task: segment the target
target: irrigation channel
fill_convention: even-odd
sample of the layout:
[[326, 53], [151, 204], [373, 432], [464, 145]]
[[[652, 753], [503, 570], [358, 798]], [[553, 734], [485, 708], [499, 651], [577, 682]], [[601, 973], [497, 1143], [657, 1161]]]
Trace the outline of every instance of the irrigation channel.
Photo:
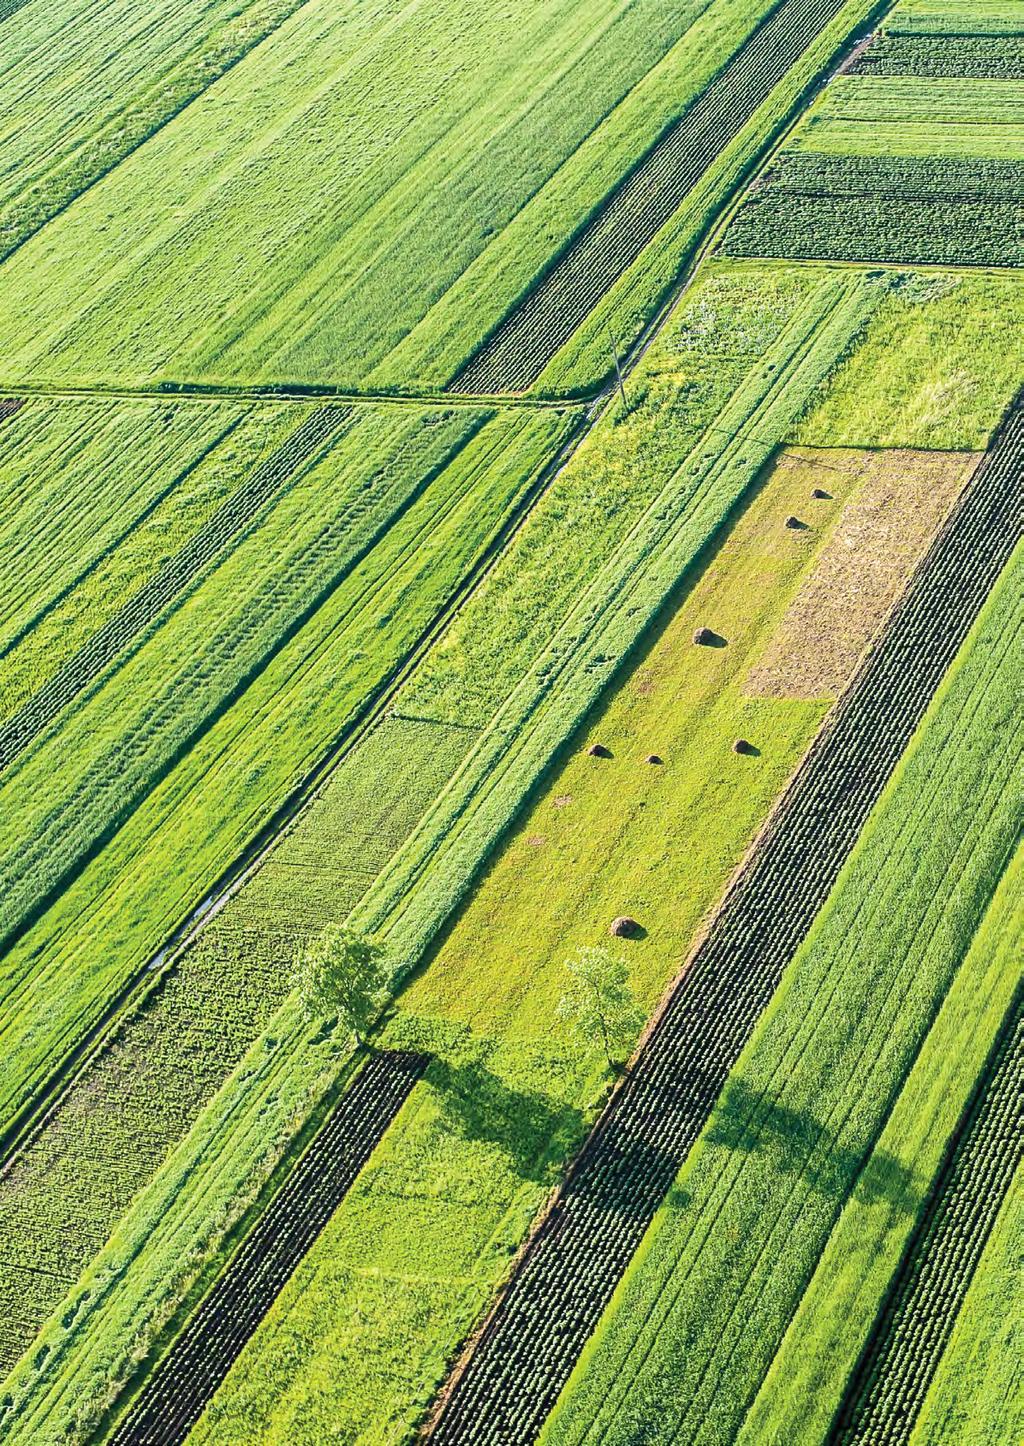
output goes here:
[[488, 394], [528, 389], [613, 285], [625, 273], [821, 31], [836, 17], [846, 0], [784, 0], [751, 35], [734, 58], [655, 145], [569, 245], [539, 284], [512, 310], [449, 386], [452, 391]]
[[204, 526], [75, 653], [0, 728], [0, 771], [8, 767], [32, 740], [130, 644], [158, 616], [209, 563], [224, 553], [228, 545], [281, 489], [300, 466], [353, 416], [351, 407], [323, 407], [312, 413], [242, 484]]
[[861, 1441], [891, 1445], [908, 1441], [978, 1262], [1024, 1151], [1024, 990], [1020, 988], [973, 1097], [951, 1144], [838, 1416], [830, 1441], [847, 1446]]
[[428, 1056], [395, 1051], [373, 1053], [316, 1135], [267, 1208], [151, 1375], [110, 1438], [111, 1446], [176, 1446], [184, 1440], [297, 1265], [321, 1232], [428, 1065]]
[[453, 1373], [424, 1431], [437, 1446], [533, 1442], [677, 1172], [708, 1118], [725, 1080], [840, 872], [866, 819], [1022, 532], [1024, 503], [1024, 404], [1019, 396], [977, 472], [921, 563], [883, 633], [832, 711], [678, 980], [624, 1079], [580, 1152], [562, 1188], [520, 1257], [495, 1307]]

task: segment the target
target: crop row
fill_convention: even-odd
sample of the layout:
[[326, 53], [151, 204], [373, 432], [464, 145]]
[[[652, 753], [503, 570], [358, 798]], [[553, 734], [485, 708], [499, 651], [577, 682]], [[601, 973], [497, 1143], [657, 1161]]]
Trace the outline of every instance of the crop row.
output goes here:
[[784, 157], [753, 192], [726, 232], [721, 249], [728, 255], [993, 265], [1019, 265], [1024, 257], [1024, 167], [1018, 161], [922, 157], [842, 157], [797, 152]]
[[529, 295], [506, 318], [450, 386], [468, 392], [522, 391], [532, 384], [619, 276], [633, 263], [726, 146], [740, 131], [810, 42], [839, 11], [843, 0], [785, 0], [753, 34], [735, 57], [651, 151]]
[[321, 1232], [429, 1063], [424, 1055], [394, 1051], [372, 1055], [336, 1107], [151, 1377], [111, 1439], [111, 1446], [175, 1446], [184, 1439], [296, 1266]]
[[1024, 1155], [1024, 992], [1019, 991], [966, 1115], [954, 1137], [841, 1410], [830, 1439], [840, 1442], [898, 1443], [908, 1439], [1015, 1171]]
[[1024, 36], [931, 36], [882, 34], [862, 53], [849, 73], [891, 77], [924, 76], [928, 77], [1024, 79]]
[[629, 1074], [581, 1152], [559, 1199], [534, 1237], [460, 1375], [456, 1376], [433, 1429], [436, 1442], [528, 1442], [534, 1439], [693, 1142], [706, 1122], [728, 1075], [789, 962], [821, 907], [873, 806], [1021, 532], [1020, 476], [1024, 458], [1024, 411], [1015, 411], [920, 567], [888, 627], [820, 734], [674, 990]]
[[0, 422], [1, 422], [14, 415], [24, 403], [24, 399], [15, 397], [4, 397], [0, 399]]
[[325, 407], [311, 414], [272, 456], [255, 469], [207, 523], [88, 640], [24, 705], [0, 726], [0, 771], [4, 770], [37, 735], [167, 608], [198, 574], [219, 555], [318, 448], [322, 447], [350, 417], [352, 409]]

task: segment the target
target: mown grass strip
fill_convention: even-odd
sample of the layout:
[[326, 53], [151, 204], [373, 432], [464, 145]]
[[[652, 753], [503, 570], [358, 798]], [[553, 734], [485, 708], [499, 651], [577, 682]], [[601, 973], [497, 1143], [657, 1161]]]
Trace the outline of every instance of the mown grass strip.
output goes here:
[[616, 280], [628, 269], [727, 145], [736, 136], [811, 41], [840, 11], [843, 0], [785, 0], [747, 40], [737, 56], [697, 99], [680, 121], [658, 142], [588, 226], [571, 243], [533, 291], [509, 315], [452, 382], [450, 389], [478, 394], [522, 390], [530, 386]]
[[623, 1084], [585, 1145], [558, 1200], [521, 1258], [506, 1292], [441, 1403], [431, 1434], [438, 1443], [533, 1441], [655, 1212], [710, 1114], [727, 1077], [844, 864], [858, 834], [1021, 533], [1024, 410], [1016, 408], [924, 561], [889, 626], [820, 735], [671, 995]]
[[325, 408], [317, 411], [303, 421], [289, 439], [236, 490], [200, 532], [194, 536], [15, 713], [0, 726], [0, 771], [8, 767], [39, 733], [168, 607], [205, 567], [215, 560], [310, 457], [330, 440], [351, 416], [351, 408]]
[[425, 1070], [428, 1058], [414, 1053], [394, 1051], [372, 1054], [202, 1303], [151, 1376], [134, 1404], [111, 1436], [111, 1446], [174, 1446], [184, 1441], [208, 1401], [298, 1263], [320, 1233]]
[[1024, 990], [1018, 990], [1005, 1026], [982, 1073], [975, 1096], [954, 1138], [836, 1421], [830, 1440], [842, 1443], [885, 1441], [892, 1443], [908, 1441], [971, 1282], [974, 1271], [1024, 1153], [1024, 1120], [1020, 1107], [1024, 1092]]

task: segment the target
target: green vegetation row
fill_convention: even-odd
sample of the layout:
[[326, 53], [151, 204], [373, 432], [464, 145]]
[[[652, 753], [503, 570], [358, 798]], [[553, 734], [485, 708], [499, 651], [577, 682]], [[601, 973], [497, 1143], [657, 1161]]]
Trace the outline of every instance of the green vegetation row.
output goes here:
[[[382, 779], [409, 778], [411, 741], [429, 758], [440, 735], [455, 764], [466, 724], [500, 708], [483, 752], [470, 731], [474, 769], [455, 774], [454, 797], [429, 809], [410, 855], [422, 878], [412, 907], [394, 920], [392, 942], [398, 963], [413, 962], [464, 891], [538, 773], [739, 496], [876, 303], [879, 293], [855, 280], [737, 274], [707, 283], [676, 318], [667, 348], [644, 363], [629, 415], [610, 416], [538, 504], [511, 547], [397, 700], [399, 714], [368, 740], [367, 773], [341, 771], [331, 815], [337, 820], [335, 840], [346, 832], [344, 798], [375, 799]], [[48, 1385], [60, 1380], [57, 1400], [41, 1393], [23, 1419], [34, 1430], [68, 1410], [88, 1416], [144, 1352], [217, 1244], [345, 1061], [339, 1042], [310, 1035], [290, 1002], [125, 1216], [76, 1292], [77, 1305], [53, 1323], [61, 1342], [41, 1365]], [[173, 1084], [183, 1017], [157, 1010], [153, 1029], [137, 1036], [169, 1097], [161, 1120], [162, 1093], [129, 1092], [123, 1132], [143, 1127], [169, 1148], [180, 1136], [175, 1100], [193, 1108]], [[285, 930], [295, 927], [295, 899], [284, 845], [275, 879], [274, 857], [221, 917], [265, 929], [270, 915]], [[29, 1214], [55, 1235], [80, 1194], [64, 1184], [99, 1167], [96, 1157], [76, 1157], [75, 1111], [56, 1150], [68, 1152], [59, 1190], [48, 1194], [45, 1170], [19, 1196]], [[446, 828], [453, 802], [461, 821], [457, 865], [430, 841]], [[345, 863], [308, 902], [315, 916], [329, 908]], [[82, 1204], [102, 1236], [117, 1220], [95, 1196]], [[511, 732], [521, 714], [534, 728], [531, 747], [514, 746]], [[632, 600], [619, 612], [603, 601], [633, 578]], [[372, 831], [356, 836], [347, 888], [360, 887], [359, 839]], [[218, 1060], [213, 1037], [207, 1057], [211, 1082], [234, 1061]], [[300, 827], [295, 834], [301, 856], [325, 850]], [[35, 1354], [25, 1362], [19, 1392], [36, 1384]], [[443, 1364], [430, 1356], [416, 1366], [432, 1384]], [[120, 1072], [112, 1068], [97, 1097], [113, 1099]], [[231, 999], [230, 969], [245, 969], [244, 937], [223, 983]], [[491, 813], [472, 828], [474, 794]], [[380, 914], [383, 891], [375, 885], [366, 900]], [[409, 824], [430, 798], [408, 804]], [[572, 687], [554, 688], [555, 664]], [[571, 619], [553, 633], [548, 618]], [[124, 1199], [124, 1186], [115, 1180], [112, 1197]], [[78, 1106], [88, 1110], [89, 1088], [84, 1088]]]
[[[878, 1218], [911, 1222], [928, 1185], [889, 1153], [871, 1157], [873, 1146], [965, 959], [977, 970], [959, 999], [998, 1029], [999, 1008], [987, 1013], [977, 982], [990, 972], [991, 956], [970, 947], [1017, 841], [1022, 819], [1020, 752], [1016, 686], [1024, 613], [1020, 588], [1024, 555], [1018, 548], [859, 841], [840, 879], [752, 1037], [543, 1437], [552, 1442], [673, 1441], [736, 1437], [850, 1196], [874, 1207]], [[808, 1422], [820, 1405], [815, 1394], [793, 1393], [790, 1383], [773, 1394], [774, 1417], [751, 1417], [740, 1440], [822, 1440]], [[957, 1087], [932, 1102], [941, 1142], [954, 1130], [974, 1076], [961, 1070]], [[856, 1311], [826, 1317], [831, 1329], [861, 1335], [871, 1319]], [[990, 1038], [972, 1042], [960, 1016], [952, 1020], [952, 1037], [966, 1040], [977, 1069]], [[795, 900], [803, 897], [807, 879], [795, 868], [787, 881]], [[950, 1068], [948, 1052], [935, 1050], [931, 1062]]]
[[977, 79], [1024, 79], [1024, 36], [934, 36], [883, 34], [861, 55], [850, 73], [883, 77], [959, 77]]
[[254, 528], [12, 765], [6, 775], [0, 859], [5, 933], [22, 932], [5, 962], [3, 1115], [8, 1120], [96, 1017], [106, 1000], [147, 962], [312, 767], [332, 747], [443, 614], [564, 434], [567, 420], [553, 415], [434, 415], [404, 408], [401, 417], [369, 409], [326, 455], [292, 484]]
[[0, 6], [0, 19], [23, 10], [16, 23], [5, 25], [3, 54], [0, 58], [0, 124], [6, 123], [4, 164], [0, 170], [0, 260], [15, 249], [170, 120], [298, 9], [302, 0], [205, 0], [182, 8], [168, 0], [141, 8], [127, 0], [106, 0], [83, 14], [65, 0], [30, 0]]
[[[565, 1191], [532, 1240], [466, 1368], [444, 1400], [435, 1440], [533, 1440], [682, 1162], [716, 1104], [722, 1085], [831, 888], [863, 824], [1020, 534], [1019, 465], [1024, 442], [1024, 415], [1016, 412], [930, 552], [855, 682], [820, 733], [745, 868], [685, 970], [621, 1090], [577, 1159]], [[595, 1388], [594, 1399], [604, 1401], [623, 1366], [619, 1359]], [[630, 1410], [619, 1396], [611, 1417], [635, 1423], [641, 1395]], [[684, 1408], [678, 1381], [671, 1406], [660, 1401], [653, 1416]], [[692, 1300], [699, 1310], [716, 1292], [701, 1289]], [[640, 1355], [655, 1351], [649, 1338]]]
[[523, 391], [531, 385], [612, 285], [621, 277], [771, 93], [813, 39], [842, 8], [843, 0], [784, 0], [747, 39], [727, 67], [703, 90], [675, 127], [663, 136], [583, 233], [575, 238], [541, 282], [507, 318], [451, 384], [466, 392]]
[[1021, 1336], [1019, 1309], [1020, 1242], [1024, 1228], [1024, 1168], [1018, 1170], [975, 1275], [912, 1437], [915, 1446], [947, 1446], [967, 1440], [1014, 1441], [1024, 1433], [1024, 1404], [1019, 1387]]
[[983, 1066], [974, 1099], [954, 1133], [952, 1147], [935, 1180], [915, 1232], [850, 1387], [836, 1424], [839, 1440], [908, 1438], [969, 1288], [975, 1268], [1017, 1170], [1024, 1158], [1024, 1133], [1018, 1112], [1024, 1089], [1024, 999], [1019, 993], [990, 1058]]

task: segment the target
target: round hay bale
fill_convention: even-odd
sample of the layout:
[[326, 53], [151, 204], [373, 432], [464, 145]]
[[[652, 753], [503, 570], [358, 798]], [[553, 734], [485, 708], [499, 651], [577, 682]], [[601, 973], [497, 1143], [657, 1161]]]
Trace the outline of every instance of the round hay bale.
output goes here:
[[716, 635], [711, 629], [702, 626], [695, 631], [693, 637], [693, 641], [695, 645], [709, 645], [713, 643]]
[[733, 743], [732, 748], [735, 753], [742, 755], [749, 755], [755, 752], [754, 746], [750, 741], [743, 738], [736, 738]]
[[641, 927], [636, 920], [628, 916], [619, 916], [612, 921], [609, 932], [613, 937], [622, 938], [635, 938], [641, 931]]
[[612, 757], [611, 751], [604, 745], [599, 743], [594, 743], [588, 747], [586, 751], [588, 756], [600, 758], [608, 758]]
[[819, 500], [831, 500], [831, 495], [825, 490], [819, 487], [815, 487], [812, 492], [812, 498]]
[[646, 763], [652, 765], [660, 765], [663, 763], [663, 759], [658, 755], [653, 753], [648, 755], [645, 760]]
[[793, 515], [786, 517], [785, 525], [788, 529], [797, 530], [801, 530], [806, 526], [800, 519]]

